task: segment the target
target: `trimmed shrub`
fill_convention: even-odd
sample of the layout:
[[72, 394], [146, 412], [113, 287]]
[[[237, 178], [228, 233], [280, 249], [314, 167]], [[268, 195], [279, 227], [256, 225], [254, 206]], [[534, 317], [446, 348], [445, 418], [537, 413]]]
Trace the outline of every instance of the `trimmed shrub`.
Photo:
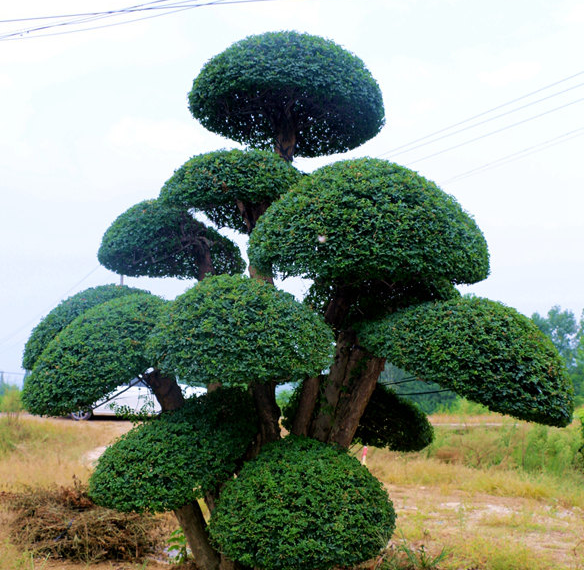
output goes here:
[[361, 418], [353, 441], [381, 448], [386, 447], [391, 450], [405, 452], [420, 451], [432, 443], [434, 435], [434, 431], [426, 415], [417, 405], [398, 395], [392, 390], [378, 383]]
[[210, 536], [227, 556], [246, 565], [269, 570], [323, 570], [338, 566], [353, 566], [375, 556], [385, 547], [395, 528], [395, 512], [381, 483], [370, 474], [366, 467], [344, 450], [306, 438], [289, 436], [283, 440], [265, 446], [256, 460], [246, 463], [238, 477], [226, 484], [210, 522]]
[[456, 300], [428, 303], [400, 311], [380, 321], [362, 324], [358, 339], [370, 351], [380, 357], [387, 357], [390, 362], [422, 379], [430, 380], [494, 411], [531, 421], [563, 427], [571, 422], [573, 409], [573, 390], [562, 360], [551, 342], [535, 325], [532, 321], [515, 310], [493, 301], [474, 297]]
[[236, 471], [237, 463], [253, 440], [257, 430], [255, 411], [250, 396], [241, 390], [223, 388], [199, 397], [190, 398], [180, 410], [163, 413], [158, 417], [134, 428], [105, 450], [90, 480], [90, 495], [97, 504], [122, 511], [151, 512], [170, 511], [203, 497], [207, 492], [211, 492]]
[[138, 289], [110, 284], [87, 289], [70, 297], [62, 302], [49, 313], [33, 330], [25, 346], [23, 358], [23, 369], [32, 370], [37, 360], [53, 338], [81, 314], [92, 307], [118, 297], [135, 294], [143, 291]]
[[86, 409], [120, 385], [143, 373], [151, 365], [144, 355], [144, 343], [160, 316], [165, 300], [145, 292], [129, 296], [125, 296], [97, 305], [83, 313], [54, 338], [38, 360], [31, 374], [25, 379], [22, 395], [24, 406], [31, 413], [41, 415], [64, 415], [80, 409]]
[[153, 363], [169, 375], [176, 374], [185, 382], [192, 378], [204, 383], [222, 382], [226, 386], [247, 386], [253, 383], [265, 383], [273, 380], [282, 383], [303, 378], [305, 374], [315, 374], [329, 365], [333, 338], [330, 330], [319, 317], [288, 293], [279, 290], [269, 283], [244, 277], [223, 275], [206, 278], [171, 303], [150, 339], [150, 351]]

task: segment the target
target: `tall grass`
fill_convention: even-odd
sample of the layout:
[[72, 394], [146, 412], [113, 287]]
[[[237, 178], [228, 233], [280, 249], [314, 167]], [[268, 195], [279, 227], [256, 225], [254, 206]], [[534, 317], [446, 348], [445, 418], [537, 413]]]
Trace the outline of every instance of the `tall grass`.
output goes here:
[[83, 481], [87, 480], [91, 471], [90, 461], [86, 459], [87, 451], [110, 442], [120, 431], [120, 424], [115, 422], [76, 423], [61, 419], [45, 419], [41, 421], [27, 416], [0, 416], [0, 491], [20, 490], [26, 486], [34, 486], [47, 487], [53, 485], [70, 485], [74, 476]]

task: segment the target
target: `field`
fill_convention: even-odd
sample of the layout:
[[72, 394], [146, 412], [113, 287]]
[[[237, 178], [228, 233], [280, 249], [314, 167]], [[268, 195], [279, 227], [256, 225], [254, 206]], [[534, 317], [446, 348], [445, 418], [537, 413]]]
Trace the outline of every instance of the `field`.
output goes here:
[[[481, 415], [454, 414], [432, 416], [436, 434], [436, 442], [422, 453], [400, 454], [369, 448], [366, 465], [386, 486], [398, 514], [398, 527], [387, 553], [368, 567], [383, 570], [434, 568], [446, 570], [584, 570], [584, 461], [579, 450], [583, 443], [580, 423], [576, 421], [569, 428], [562, 430], [537, 426], [491, 414]], [[11, 494], [58, 486], [69, 487], [85, 482], [91, 471], [92, 463], [106, 445], [130, 427], [129, 422], [97, 421], [78, 423], [62, 419], [40, 419], [27, 416], [0, 417], [0, 489], [5, 500], [0, 500], [0, 570], [78, 570], [90, 568], [97, 570], [159, 570], [169, 567], [159, 552], [139, 562], [102, 562], [96, 565], [47, 559], [15, 547], [9, 537], [9, 526], [15, 515], [9, 507]], [[171, 517], [160, 517], [158, 533], [164, 542], [176, 525]], [[361, 459], [362, 448], [351, 450]]]

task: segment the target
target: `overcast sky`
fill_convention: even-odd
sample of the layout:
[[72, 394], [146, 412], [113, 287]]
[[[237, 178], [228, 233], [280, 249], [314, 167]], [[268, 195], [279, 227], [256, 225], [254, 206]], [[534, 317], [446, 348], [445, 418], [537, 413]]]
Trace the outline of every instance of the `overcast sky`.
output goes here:
[[[123, 19], [109, 18], [87, 23], [85, 27], [110, 26], [76, 33], [82, 26], [61, 26], [10, 37], [11, 32], [58, 23], [54, 20], [0, 23], [0, 259], [2, 270], [0, 305], [0, 371], [19, 373], [23, 347], [32, 328], [60, 301], [88, 287], [120, 281], [117, 276], [99, 266], [96, 255], [103, 234], [116, 217], [140, 200], [157, 197], [162, 184], [192, 155], [236, 145], [204, 130], [189, 114], [186, 97], [194, 78], [206, 61], [236, 41], [254, 33], [291, 29], [327, 37], [359, 56], [376, 78], [384, 95], [387, 124], [377, 137], [347, 155], [294, 161], [304, 171], [347, 156], [379, 156], [405, 165], [437, 183], [474, 216], [489, 242], [492, 275], [482, 283], [463, 289], [511, 305], [528, 316], [557, 304], [579, 315], [584, 307], [584, 173], [584, 5], [576, 0], [288, 0], [233, 4], [215, 4], [116, 26]], [[0, 6], [0, 20], [118, 9], [131, 5], [130, 0], [21, 0]], [[125, 279], [127, 284], [142, 287], [171, 300], [193, 283], [174, 280]], [[283, 284], [301, 296], [302, 284]], [[150, 16], [161, 12], [142, 12], [125, 19]], [[19, 381], [18, 374], [5, 374], [5, 380]]]

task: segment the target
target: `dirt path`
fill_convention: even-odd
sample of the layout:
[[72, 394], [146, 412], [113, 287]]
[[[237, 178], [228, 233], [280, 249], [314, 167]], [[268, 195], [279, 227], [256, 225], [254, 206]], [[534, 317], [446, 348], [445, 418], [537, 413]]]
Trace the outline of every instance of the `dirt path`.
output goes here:
[[543, 560], [550, 559], [549, 570], [584, 570], [584, 511], [577, 507], [565, 508], [560, 505], [548, 504], [532, 499], [513, 497], [503, 497], [482, 493], [469, 493], [451, 490], [445, 493], [438, 487], [386, 485], [398, 516], [398, 540], [400, 530], [408, 537], [410, 546], [418, 548], [422, 545], [431, 552], [440, 552], [444, 547], [457, 550], [458, 554], [472, 550], [472, 543], [490, 543], [494, 552], [498, 548], [515, 549], [518, 553], [525, 550], [535, 553]]

